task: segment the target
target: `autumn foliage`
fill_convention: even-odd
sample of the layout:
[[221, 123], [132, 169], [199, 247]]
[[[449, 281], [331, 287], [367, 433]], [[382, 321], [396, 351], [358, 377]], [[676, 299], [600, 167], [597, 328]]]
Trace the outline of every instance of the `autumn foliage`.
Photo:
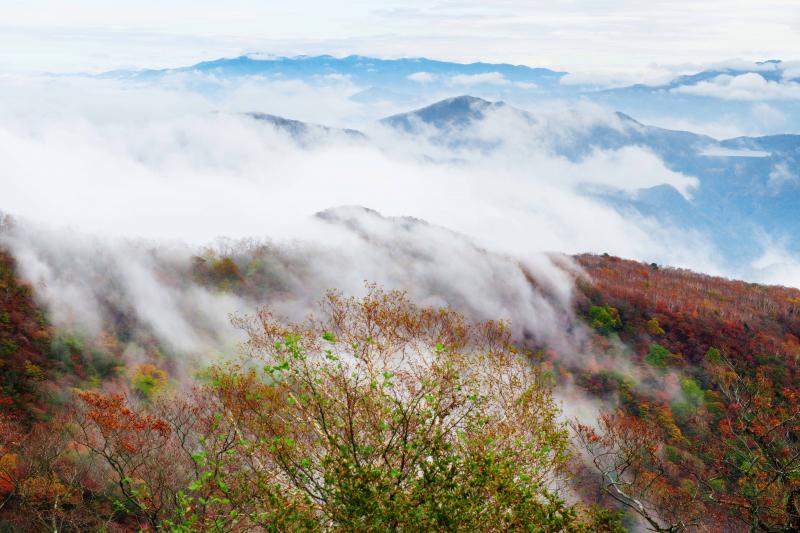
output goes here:
[[[166, 348], [131, 328], [132, 318], [118, 311], [95, 340], [52, 327], [34, 299], [34, 289], [19, 279], [11, 256], [0, 253], [0, 531], [290, 531], [449, 530], [621, 531], [617, 510], [625, 527], [663, 531], [800, 531], [800, 375], [800, 290], [768, 287], [603, 256], [577, 256], [583, 274], [576, 274], [574, 354], [512, 338], [507, 323], [474, 323], [450, 309], [418, 307], [402, 293], [368, 286], [360, 299], [329, 292], [315, 315], [300, 323], [287, 323], [267, 310], [234, 320], [248, 338], [237, 357], [179, 376]], [[252, 295], [287, 290], [275, 273], [293, 265], [264, 263], [270, 254], [248, 257], [209, 253], [191, 264], [191, 277], [215, 290]], [[566, 413], [575, 399], [601, 407], [599, 416], [566, 421], [553, 391], [564, 398]], [[134, 337], [141, 357], [127, 365], [123, 352]]]
[[[622, 324], [617, 337], [638, 355], [639, 371], [635, 379], [618, 375], [602, 390], [605, 395], [613, 394], [621, 404], [619, 410], [602, 414], [597, 426], [576, 422], [573, 429], [599, 475], [605, 493], [657, 531], [795, 531], [800, 529], [800, 416], [797, 337], [800, 333], [799, 290], [780, 287], [766, 287], [608, 257], [582, 256], [578, 258], [590, 278], [579, 283], [584, 310], [599, 301], [618, 310]], [[597, 377], [587, 372], [578, 379], [590, 391], [597, 391]], [[600, 349], [609, 350], [608, 344], [599, 343]]]

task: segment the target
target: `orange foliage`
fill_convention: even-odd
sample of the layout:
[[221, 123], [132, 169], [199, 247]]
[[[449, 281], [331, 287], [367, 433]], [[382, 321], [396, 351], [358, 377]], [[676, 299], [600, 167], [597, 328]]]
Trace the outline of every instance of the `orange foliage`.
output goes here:
[[672, 352], [684, 354], [690, 363], [699, 363], [709, 348], [714, 347], [736, 360], [745, 359], [752, 361], [755, 356], [763, 354], [781, 354], [795, 359], [800, 353], [800, 290], [786, 287], [760, 285], [694, 273], [687, 270], [646, 264], [614, 257], [583, 254], [575, 258], [589, 276], [589, 280], [578, 280], [583, 300], [579, 299], [579, 306], [587, 310], [589, 305], [609, 304], [619, 309], [628, 331], [627, 338], [641, 348], [652, 342], [654, 337]]
[[[84, 403], [89, 407], [86, 414], [97, 426], [102, 432], [135, 431], [139, 432], [148, 431], [154, 431], [164, 438], [168, 437], [171, 430], [170, 426], [163, 420], [154, 416], [137, 413], [132, 410], [126, 405], [125, 400], [121, 395], [106, 395], [91, 391], [82, 391], [77, 394]], [[131, 446], [130, 442], [124, 441], [125, 446]]]

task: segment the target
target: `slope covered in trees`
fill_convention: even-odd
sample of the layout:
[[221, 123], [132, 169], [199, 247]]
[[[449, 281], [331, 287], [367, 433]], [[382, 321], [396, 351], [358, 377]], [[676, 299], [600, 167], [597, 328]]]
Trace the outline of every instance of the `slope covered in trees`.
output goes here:
[[782, 287], [766, 287], [608, 257], [585, 255], [576, 258], [591, 278], [579, 282], [578, 307], [598, 333], [596, 341], [604, 353], [614, 352], [615, 343], [624, 346], [634, 371], [615, 371], [612, 364], [601, 370], [585, 368], [577, 372], [577, 380], [590, 394], [611, 399], [597, 424], [574, 423], [580, 441], [601, 476], [601, 486], [608, 497], [642, 517], [650, 529], [658, 531], [706, 530], [797, 531], [800, 527], [800, 384], [798, 373], [798, 351], [800, 290]]
[[[18, 277], [12, 257], [0, 254], [0, 531], [106, 531], [365, 530], [466, 530], [607, 531], [643, 527], [658, 531], [794, 531], [800, 523], [800, 407], [797, 370], [800, 353], [800, 290], [739, 282], [605, 256], [576, 256], [583, 274], [576, 274], [575, 312], [585, 331], [580, 345], [558, 351], [513, 339], [503, 323], [469, 321], [451, 310], [417, 307], [402, 294], [371, 287], [361, 300], [330, 292], [314, 319], [291, 325], [267, 312], [236, 322], [248, 341], [237, 359], [214, 363], [186, 377], [122, 308], [111, 309], [102, 333], [94, 339], [55, 329], [35, 300], [35, 290]], [[210, 289], [253, 297], [288, 290], [270, 264], [269, 248], [255, 254], [207, 254], [171, 277], [189, 277]], [[593, 404], [592, 414], [559, 413], [560, 397]], [[134, 337], [144, 349], [133, 363], [124, 346]]]

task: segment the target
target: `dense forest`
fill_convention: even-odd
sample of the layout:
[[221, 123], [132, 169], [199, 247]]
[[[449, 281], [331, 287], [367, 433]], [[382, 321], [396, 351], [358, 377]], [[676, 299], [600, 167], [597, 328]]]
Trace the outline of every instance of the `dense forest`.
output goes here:
[[[404, 293], [370, 285], [361, 299], [329, 291], [315, 314], [301, 323], [287, 323], [264, 308], [254, 316], [233, 318], [246, 340], [231, 356], [186, 371], [119, 306], [109, 305], [102, 334], [91, 336], [55, 327], [36, 297], [36, 289], [21, 279], [10, 253], [0, 252], [0, 531], [563, 531], [800, 531], [800, 290], [751, 284], [607, 256], [575, 256], [575, 328], [586, 331], [570, 353], [514, 337], [506, 322], [470, 321], [454, 310], [416, 306]], [[210, 253], [197, 257], [184, 274], [203, 286], [257, 298], [266, 290], [283, 290], [264, 257]], [[126, 349], [133, 339], [144, 354], [132, 359]], [[592, 408], [577, 414], [567, 407], [586, 404]]]

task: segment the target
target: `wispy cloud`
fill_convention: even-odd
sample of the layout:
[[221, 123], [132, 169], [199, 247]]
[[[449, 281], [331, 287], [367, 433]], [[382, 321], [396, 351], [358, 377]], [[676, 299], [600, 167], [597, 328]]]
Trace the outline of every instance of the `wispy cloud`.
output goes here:
[[793, 56], [800, 46], [794, 0], [745, 0], [732, 5], [728, 0], [634, 2], [630, 0], [595, 2], [531, 2], [522, 0], [438, 2], [410, 0], [376, 9], [357, 2], [332, 3], [319, 0], [301, 0], [290, 5], [275, 1], [230, 0], [224, 9], [213, 3], [192, 3], [182, 0], [164, 3], [121, 0], [104, 6], [92, 0], [80, 0], [67, 4], [54, 0], [34, 0], [27, 2], [5, 2], [0, 33], [0, 66], [60, 71], [178, 65], [249, 52], [289, 54], [319, 53], [376, 55], [382, 57], [423, 56], [462, 61], [478, 60], [527, 64], [576, 71], [602, 69], [611, 72], [645, 68], [654, 61], [660, 64], [719, 61], [732, 57], [756, 59]]
[[432, 73], [426, 72], [422, 72], [411, 73], [407, 78], [412, 81], [423, 83], [427, 83], [432, 81], [436, 78]]
[[469, 86], [482, 84], [497, 85], [510, 85], [510, 81], [505, 78], [500, 72], [490, 72], [489, 73], [485, 73], [470, 75], [456, 75], [449, 78], [449, 82], [456, 85], [460, 85]]
[[675, 93], [714, 97], [729, 100], [759, 101], [764, 100], [795, 100], [800, 99], [800, 83], [789, 81], [769, 81], [759, 74], [753, 72], [737, 75], [720, 75], [709, 81], [703, 81], [696, 84], [679, 86], [671, 90]]

